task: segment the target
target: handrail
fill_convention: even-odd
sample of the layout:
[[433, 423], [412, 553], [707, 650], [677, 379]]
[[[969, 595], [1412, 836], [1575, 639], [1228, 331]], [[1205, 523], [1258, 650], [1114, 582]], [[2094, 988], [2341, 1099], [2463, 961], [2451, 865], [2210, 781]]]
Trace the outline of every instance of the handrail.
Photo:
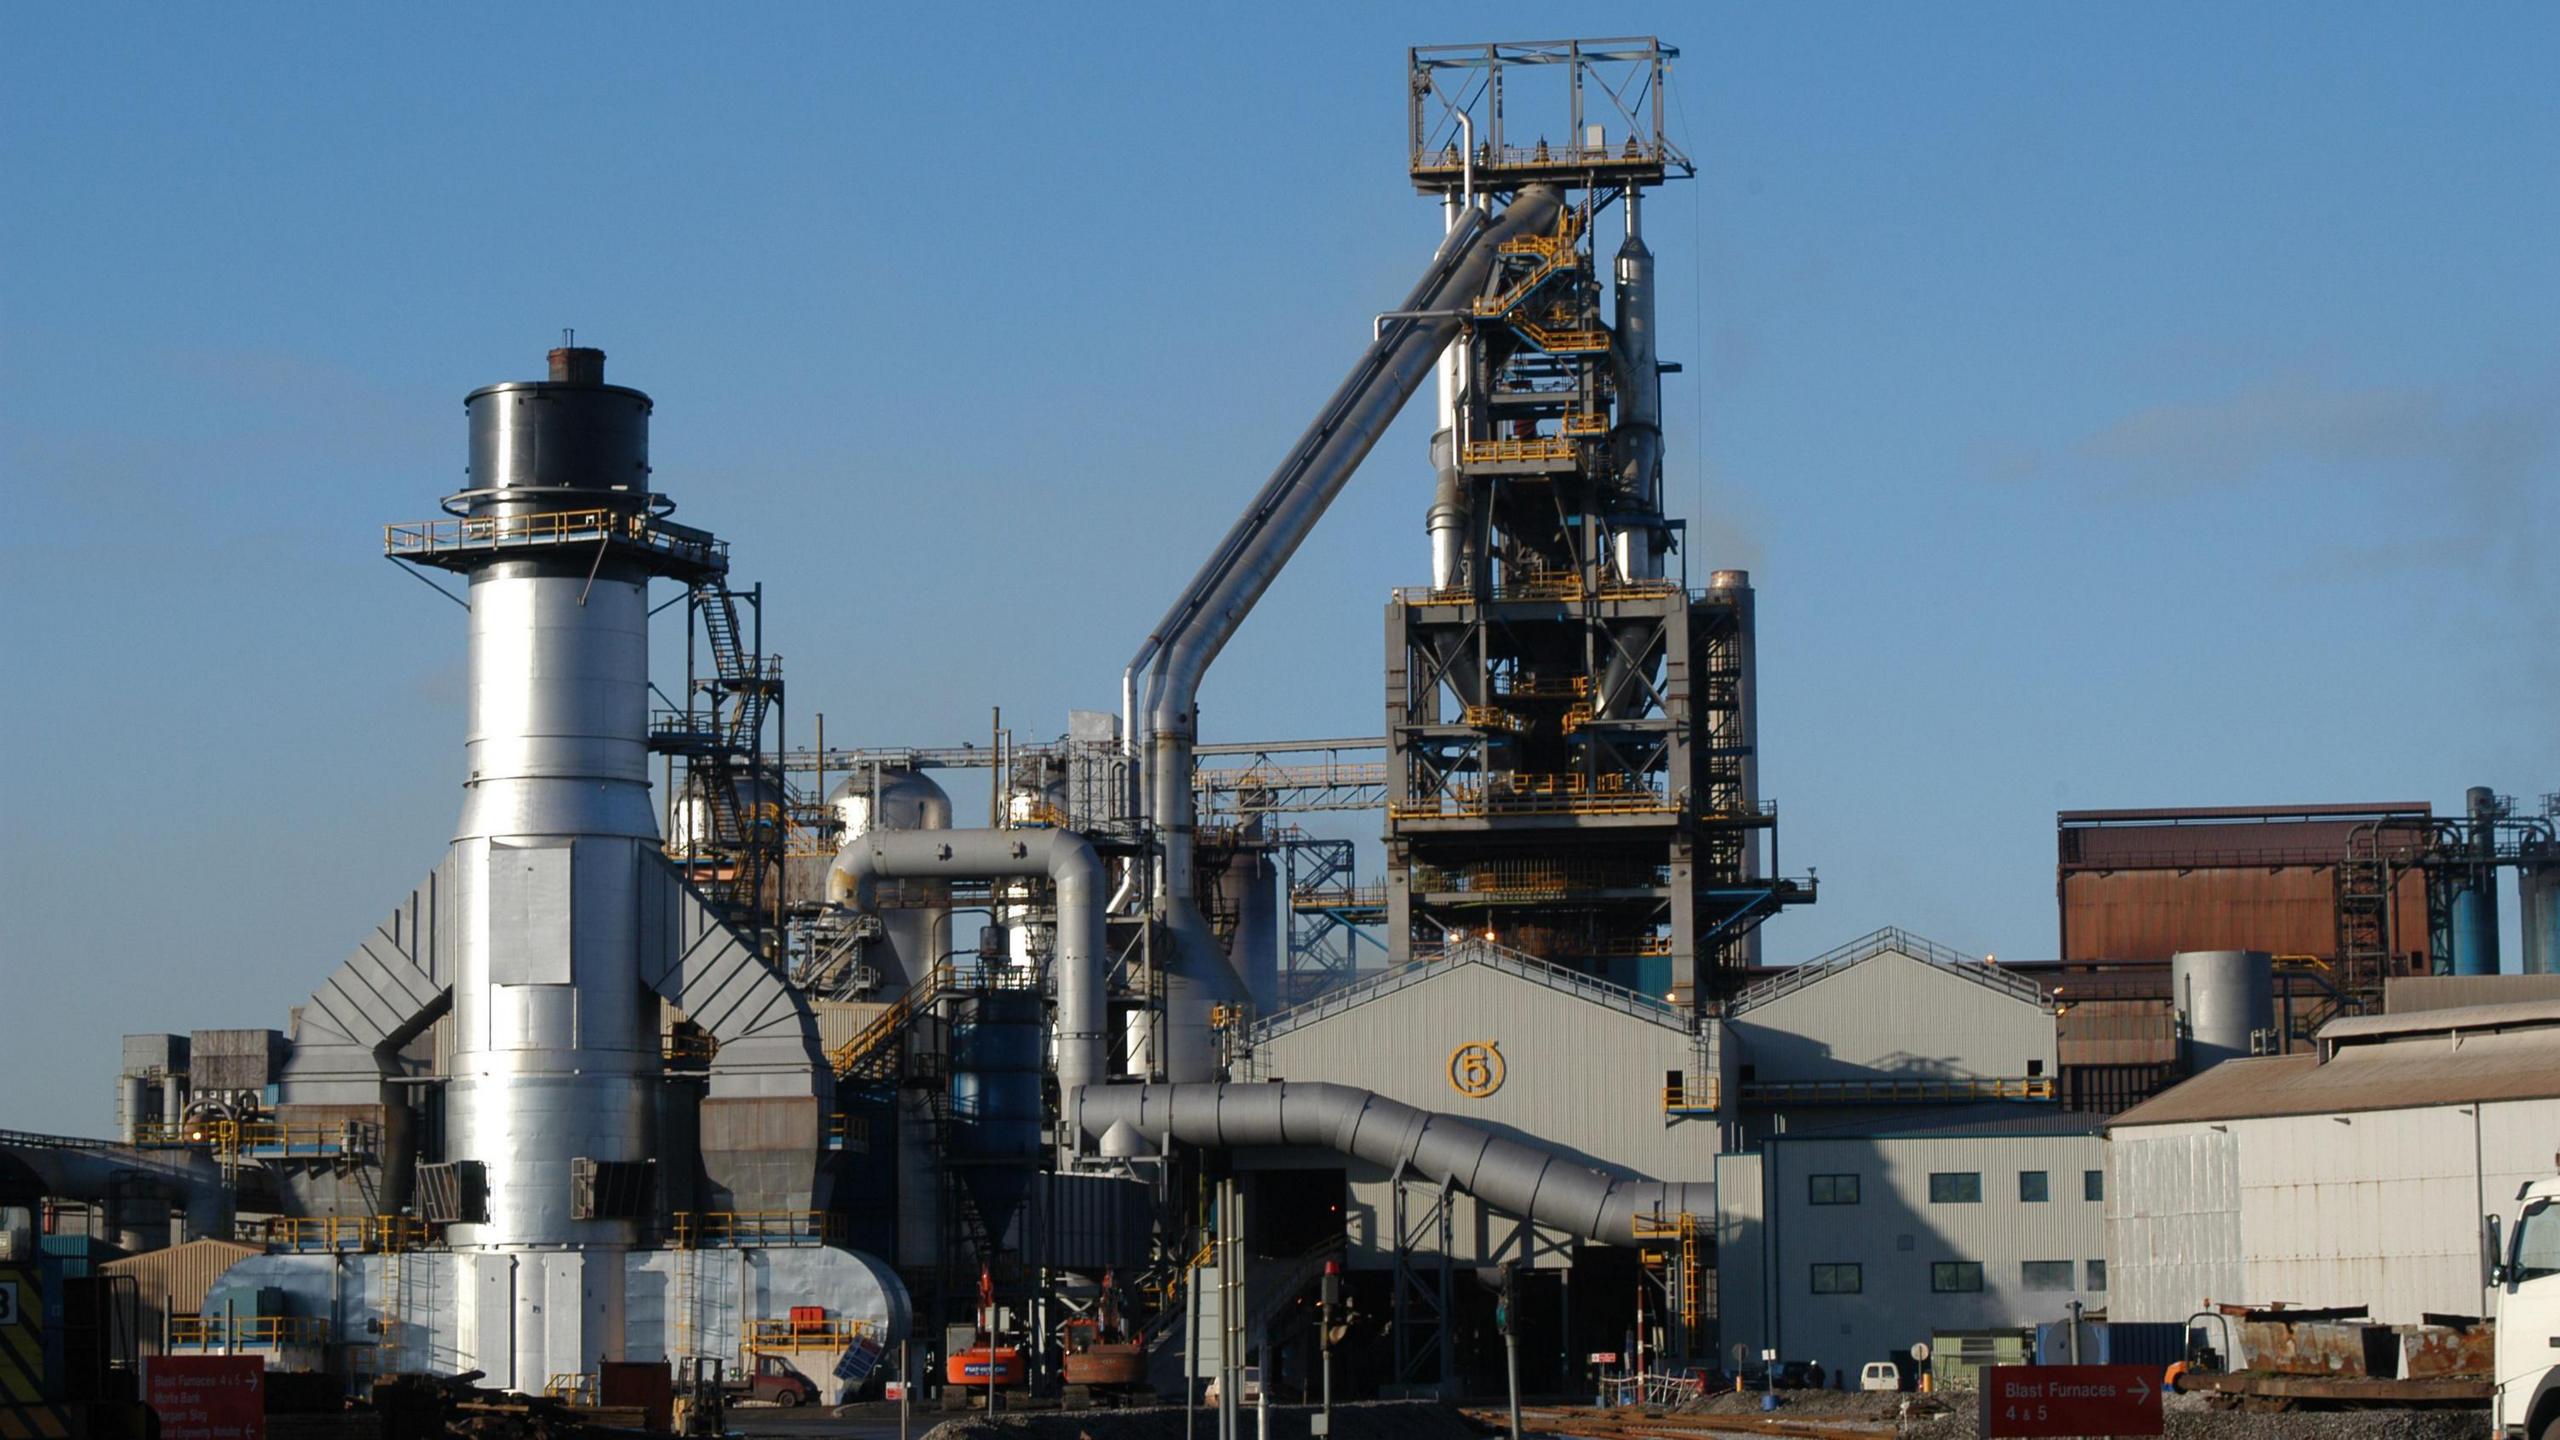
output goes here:
[[415, 1217], [394, 1214], [345, 1216], [271, 1217], [264, 1224], [264, 1242], [271, 1251], [377, 1251], [389, 1253], [424, 1247], [433, 1236], [426, 1222]]
[[[1684, 594], [1678, 581], [1667, 579], [1618, 580], [1606, 578], [1595, 588], [1584, 585], [1577, 574], [1539, 575], [1496, 585], [1484, 597], [1464, 587], [1406, 586], [1393, 589], [1394, 600], [1410, 605], [1458, 605], [1512, 601], [1578, 601], [1594, 595], [1603, 600], [1668, 598]], [[1705, 599], [1706, 591], [1689, 591], [1690, 599]]]
[[848, 1076], [919, 1013], [947, 993], [1036, 988], [1040, 981], [1035, 969], [985, 961], [963, 964], [947, 960], [935, 963], [926, 974], [854, 1036], [829, 1055], [830, 1063], [838, 1076]]
[[507, 515], [463, 516], [384, 525], [385, 555], [406, 559], [513, 546], [548, 546], [617, 541], [711, 568], [726, 569], [728, 545], [705, 531], [663, 521], [642, 511], [597, 508]]
[[[1681, 1085], [1666, 1085], [1662, 1092], [1662, 1110], [1666, 1115], [1679, 1116], [1716, 1113], [1721, 1109], [1721, 1081], [1715, 1076], [1684, 1075]], [[1638, 1238], [1642, 1238], [1642, 1231], [1638, 1230]]]
[[680, 1211], [674, 1212], [671, 1237], [675, 1249], [786, 1244], [821, 1244], [840, 1238], [840, 1219], [828, 1211]]
[[169, 1317], [169, 1342], [172, 1348], [199, 1348], [211, 1346], [271, 1346], [326, 1343], [330, 1333], [329, 1320], [320, 1317], [195, 1315]]
[[2050, 1005], [2042, 989], [2032, 980], [2001, 970], [1995, 965], [1895, 927], [1886, 927], [1805, 961], [1740, 992], [1729, 1005], [1727, 1014], [1735, 1016], [1796, 992], [1882, 953], [1899, 953], [2010, 997]]
[[743, 1344], [747, 1351], [781, 1351], [805, 1349], [841, 1349], [860, 1340], [880, 1340], [882, 1332], [878, 1326], [867, 1320], [848, 1317], [832, 1317], [818, 1320], [749, 1320]]

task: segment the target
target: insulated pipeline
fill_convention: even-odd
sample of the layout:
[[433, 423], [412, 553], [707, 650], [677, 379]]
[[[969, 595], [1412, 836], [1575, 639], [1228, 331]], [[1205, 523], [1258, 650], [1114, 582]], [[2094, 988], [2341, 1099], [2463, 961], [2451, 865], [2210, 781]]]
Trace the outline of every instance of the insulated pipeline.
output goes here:
[[1631, 1245], [1638, 1218], [1713, 1215], [1713, 1185], [1643, 1180], [1590, 1167], [1537, 1143], [1517, 1140], [1473, 1122], [1422, 1110], [1360, 1088], [1328, 1083], [1263, 1083], [1094, 1086], [1069, 1110], [1084, 1133], [1098, 1137], [1122, 1123], [1144, 1136], [1210, 1147], [1315, 1146], [1394, 1170], [1405, 1167], [1510, 1213], [1601, 1243]]
[[1550, 186], [1530, 186], [1492, 221], [1471, 207], [1444, 240], [1425, 275], [1389, 321], [1146, 641], [1134, 666], [1154, 660], [1145, 703], [1149, 801], [1165, 868], [1158, 901], [1173, 953], [1167, 968], [1164, 1072], [1177, 1082], [1205, 1080], [1215, 1071], [1208, 1016], [1213, 1003], [1241, 998], [1243, 988], [1196, 904], [1192, 866], [1195, 812], [1191, 786], [1198, 689], [1205, 672], [1398, 412], [1430, 374], [1462, 326], [1462, 311], [1483, 289], [1503, 241], [1553, 226], [1561, 210], [1561, 194]]

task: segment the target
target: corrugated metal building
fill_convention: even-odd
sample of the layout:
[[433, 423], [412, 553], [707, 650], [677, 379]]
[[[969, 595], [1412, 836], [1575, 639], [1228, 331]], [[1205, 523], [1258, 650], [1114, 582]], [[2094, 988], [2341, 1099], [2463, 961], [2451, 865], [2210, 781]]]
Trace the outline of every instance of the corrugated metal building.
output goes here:
[[1724, 1342], [1754, 1356], [1764, 1346], [1856, 1376], [1860, 1364], [1894, 1357], [1937, 1332], [2018, 1329], [2066, 1316], [2072, 1300], [2093, 1307], [2107, 1304], [2101, 1119], [2045, 1105], [1995, 1103], [1788, 1132], [1766, 1138], [1757, 1153], [1724, 1156], [1717, 1171], [1717, 1245]]
[[206, 1295], [225, 1270], [243, 1258], [265, 1253], [260, 1247], [217, 1238], [206, 1238], [104, 1263], [98, 1268], [103, 1275], [129, 1277], [134, 1281], [138, 1305], [137, 1339], [142, 1357], [160, 1355], [169, 1318], [200, 1315]]
[[[2065, 960], [2160, 960], [2182, 951], [2249, 949], [2280, 955], [2312, 955], [2333, 963], [2338, 957], [2337, 869], [2359, 827], [2375, 827], [2385, 854], [2415, 854], [2427, 837], [2432, 807], [2422, 803], [2067, 811], [2057, 815], [2057, 883], [2060, 908], [2060, 956]], [[2425, 969], [2428, 931], [2424, 875], [2412, 869], [2397, 879], [2391, 909], [2396, 973]]]
[[[1665, 1114], [1665, 1083], [1714, 1076], [1722, 1064], [1714, 1028], [1693, 1038], [1683, 1011], [1534, 961], [1507, 963], [1491, 950], [1388, 972], [1281, 1015], [1255, 1049], [1255, 1078], [1329, 1081], [1369, 1089], [1420, 1108], [1445, 1112], [1565, 1149], [1567, 1153], [1653, 1179], [1704, 1182], [1713, 1176], [1720, 1132], [1715, 1121]], [[1381, 1268], [1393, 1263], [1394, 1182], [1377, 1168], [1332, 1153], [1243, 1152], [1239, 1163], [1260, 1168], [1345, 1169], [1347, 1260], [1357, 1268]], [[1468, 1266], [1518, 1257], [1522, 1224], [1461, 1195], [1453, 1199], [1454, 1258]], [[1531, 1259], [1556, 1264], [1568, 1237], [1540, 1230]]]
[[2108, 1230], [2113, 1319], [2177, 1321], [2209, 1303], [2365, 1306], [2382, 1323], [2416, 1323], [2424, 1313], [2477, 1314], [2483, 1310], [2479, 1216], [2504, 1204], [2523, 1180], [2550, 1175], [2560, 1134], [2560, 1000], [2341, 1019], [2323, 1028], [2315, 1054], [2228, 1061], [2118, 1117], [2110, 1128]]
[[[2057, 1061], [2055, 1018], [2035, 983], [1905, 931], [1882, 930], [1763, 981], [1738, 995], [1728, 1011], [1743, 1104], [1778, 1108], [1812, 1102], [1843, 1102], [1892, 1082], [1996, 1082], [2052, 1079]], [[1960, 1084], [1938, 1098], [1981, 1099]]]

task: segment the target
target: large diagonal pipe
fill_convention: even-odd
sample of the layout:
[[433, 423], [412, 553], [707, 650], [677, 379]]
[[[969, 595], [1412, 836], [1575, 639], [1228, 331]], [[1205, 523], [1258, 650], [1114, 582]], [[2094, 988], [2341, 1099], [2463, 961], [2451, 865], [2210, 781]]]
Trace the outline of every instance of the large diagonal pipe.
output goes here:
[[1095, 1138], [1123, 1124], [1150, 1139], [1216, 1147], [1313, 1146], [1357, 1158], [1392, 1172], [1407, 1170], [1449, 1185], [1501, 1210], [1603, 1244], [1632, 1245], [1639, 1218], [1713, 1215], [1713, 1185], [1643, 1180], [1593, 1168], [1534, 1142], [1516, 1140], [1471, 1121], [1421, 1110], [1363, 1089], [1331, 1083], [1269, 1083], [1094, 1086], [1069, 1113], [1074, 1125]]
[[1198, 689], [1206, 670], [1461, 329], [1471, 301], [1482, 292], [1503, 241], [1555, 225], [1563, 198], [1552, 186], [1530, 186], [1490, 222], [1470, 208], [1444, 240], [1424, 278], [1379, 327], [1377, 338], [1142, 646], [1130, 672], [1153, 662], [1143, 719], [1148, 751], [1148, 800], [1164, 866], [1156, 906], [1169, 940], [1162, 1061], [1167, 1078], [1179, 1082], [1203, 1081], [1215, 1073], [1209, 1011], [1214, 1004], [1241, 998], [1245, 991], [1197, 904], [1192, 868], [1196, 821], [1192, 784]]

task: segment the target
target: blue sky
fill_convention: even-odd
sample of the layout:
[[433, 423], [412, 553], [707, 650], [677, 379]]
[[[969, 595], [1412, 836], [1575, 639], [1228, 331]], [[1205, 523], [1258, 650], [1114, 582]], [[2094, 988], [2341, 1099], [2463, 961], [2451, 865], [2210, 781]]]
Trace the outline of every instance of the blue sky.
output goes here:
[[[0, 841], [0, 1084], [10, 1125], [102, 1132], [121, 1031], [283, 1023], [284, 1014], [436, 859], [458, 807], [461, 616], [378, 558], [380, 523], [426, 515], [460, 477], [464, 391], [533, 373], [562, 325], [611, 352], [612, 377], [655, 394], [657, 478], [767, 586], [798, 737], [932, 744], [983, 733], [992, 704], [1035, 733], [1113, 699], [1118, 666], [1417, 273], [1439, 224], [1401, 175], [1403, 47], [1555, 32], [1554, 7], [877, 7], [0, 8], [0, 581], [9, 610]], [[2545, 6], [1592, 6], [1574, 11], [1581, 33], [1659, 33], [1680, 47], [1672, 122], [1701, 169], [1649, 212], [1663, 271], [1672, 491], [1707, 567], [1747, 566], [1762, 589], [1764, 786], [1782, 805], [1788, 867], [1818, 866], [1825, 899], [1769, 932], [1780, 960], [1889, 924], [2009, 957], [2052, 951], [2052, 812], [2086, 806], [2458, 797], [2474, 782], [2531, 796], [2560, 787], [2560, 12]], [[1203, 699], [1209, 738], [1376, 732], [1381, 603], [1427, 572], [1425, 426], [1410, 415], [1389, 436], [1213, 673]]]

